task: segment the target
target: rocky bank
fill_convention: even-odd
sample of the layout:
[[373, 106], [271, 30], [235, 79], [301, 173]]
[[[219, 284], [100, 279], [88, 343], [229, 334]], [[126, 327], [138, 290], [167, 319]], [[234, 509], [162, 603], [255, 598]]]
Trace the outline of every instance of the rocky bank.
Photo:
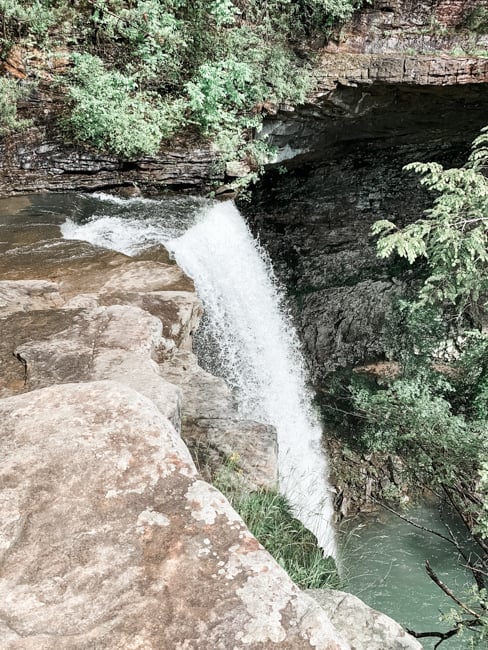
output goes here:
[[160, 251], [148, 255], [160, 259], [134, 259], [75, 241], [63, 242], [56, 227], [40, 223], [26, 230], [21, 211], [30, 201], [24, 198], [0, 205], [3, 250], [0, 287], [1, 363], [0, 435], [2, 442], [0, 473], [2, 512], [0, 531], [0, 636], [2, 649], [161, 649], [314, 648], [328, 650], [371, 648], [371, 634], [380, 648], [404, 649], [421, 647], [396, 624], [377, 625], [377, 614], [358, 601], [352, 609], [348, 599], [320, 594], [328, 604], [324, 610], [314, 598], [300, 591], [249, 532], [223, 496], [200, 475], [184, 441], [194, 446], [207, 440], [210, 462], [234, 449], [240, 452], [243, 471], [251, 486], [268, 486], [276, 481], [275, 437], [272, 428], [239, 419], [225, 384], [199, 368], [191, 351], [191, 338], [201, 315], [201, 306], [190, 279]]

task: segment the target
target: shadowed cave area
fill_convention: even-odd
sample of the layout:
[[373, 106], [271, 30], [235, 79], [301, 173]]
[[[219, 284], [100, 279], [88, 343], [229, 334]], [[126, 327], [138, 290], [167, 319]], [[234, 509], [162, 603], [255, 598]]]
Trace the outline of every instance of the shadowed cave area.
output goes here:
[[486, 122], [487, 88], [482, 85], [446, 87], [418, 87], [395, 85], [372, 85], [359, 87], [340, 86], [321, 106], [276, 116], [266, 127], [278, 158], [301, 151], [287, 161], [288, 172], [275, 168], [270, 170], [256, 187], [249, 202], [239, 203], [254, 231], [271, 256], [277, 274], [287, 287], [314, 384], [319, 388], [332, 371], [384, 358], [383, 330], [392, 298], [401, 292], [412, 273], [404, 262], [378, 261], [369, 228], [378, 219], [389, 219], [401, 225], [419, 218], [433, 200], [421, 186], [417, 175], [403, 170], [404, 165], [416, 161], [437, 161], [447, 167], [464, 165], [472, 141]]

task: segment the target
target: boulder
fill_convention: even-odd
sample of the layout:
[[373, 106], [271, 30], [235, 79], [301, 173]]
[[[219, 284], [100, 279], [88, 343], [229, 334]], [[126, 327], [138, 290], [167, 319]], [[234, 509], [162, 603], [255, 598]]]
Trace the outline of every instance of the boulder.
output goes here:
[[152, 357], [156, 354], [156, 349], [173, 349], [173, 342], [162, 337], [162, 325], [160, 320], [137, 307], [126, 305], [113, 305], [108, 307], [74, 310], [61, 310], [65, 327], [60, 333], [51, 333], [49, 338], [30, 341], [15, 348], [15, 354], [25, 367], [24, 390], [32, 390], [55, 384], [102, 379], [113, 379], [138, 390], [152, 400], [165, 416], [178, 427], [180, 423], [180, 391], [162, 377], [158, 366]]
[[171, 650], [287, 649], [346, 650], [351, 647], [334, 628], [326, 614], [311, 597], [301, 592], [253, 537], [218, 490], [199, 479], [189, 453], [170, 422], [150, 400], [118, 382], [106, 381], [53, 386], [0, 401], [0, 434], [1, 440], [0, 489], [3, 516], [0, 525], [0, 557], [1, 647], [6, 650], [80, 650], [84, 649]]
[[422, 650], [422, 645], [410, 635], [397, 623], [387, 616], [369, 607], [358, 598], [350, 594], [335, 590], [307, 590], [309, 594], [315, 598], [348, 641], [352, 650]]
[[179, 350], [164, 361], [160, 366], [163, 376], [182, 390], [182, 436], [197, 461], [200, 472], [210, 481], [230, 457], [250, 490], [266, 488], [276, 488], [278, 481], [278, 450], [276, 429], [270, 425], [242, 418], [238, 411], [231, 392], [223, 380], [207, 372], [201, 368], [195, 355], [188, 350]]

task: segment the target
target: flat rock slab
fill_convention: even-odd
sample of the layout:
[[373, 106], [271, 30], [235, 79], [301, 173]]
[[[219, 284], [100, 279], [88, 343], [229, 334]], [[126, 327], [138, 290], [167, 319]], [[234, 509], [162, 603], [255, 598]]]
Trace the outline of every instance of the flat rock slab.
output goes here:
[[58, 308], [62, 305], [64, 301], [59, 294], [58, 285], [51, 282], [40, 280], [23, 280], [18, 281], [0, 281], [0, 317], [6, 316], [12, 313], [23, 311], [31, 311], [41, 309], [53, 309]]
[[[54, 311], [32, 312], [33, 321], [21, 330], [28, 338], [23, 344], [15, 346], [12, 357], [23, 370], [21, 391], [29, 391], [57, 384], [109, 379], [117, 381], [135, 389], [153, 401], [163, 414], [171, 420], [175, 426], [180, 427], [180, 391], [161, 376], [159, 367], [153, 358], [157, 351], [172, 349], [173, 342], [162, 337], [162, 324], [160, 320], [142, 309], [129, 305], [112, 305], [107, 307], [96, 307], [84, 309], [67, 309]], [[18, 325], [19, 315], [15, 314], [5, 321]], [[43, 315], [46, 323], [42, 330], [39, 326], [39, 315]], [[19, 337], [15, 330], [12, 335], [14, 340]], [[3, 389], [12, 389], [12, 382]], [[5, 352], [13, 346], [8, 342]], [[20, 372], [18, 368], [12, 367], [12, 371]]]
[[273, 426], [250, 420], [239, 419], [235, 420], [215, 419], [193, 419], [185, 418], [182, 427], [182, 435], [194, 458], [198, 459], [197, 465], [204, 478], [212, 482], [225, 465], [230, 461], [250, 490], [276, 489], [278, 485], [278, 450], [276, 430]]
[[27, 370], [25, 364], [16, 353], [17, 348], [34, 340], [38, 342], [47, 342], [70, 326], [79, 310], [60, 310], [46, 309], [29, 312], [20, 311], [0, 319], [0, 398], [5, 397], [28, 390]]
[[341, 638], [316, 602], [298, 589], [246, 529], [242, 521], [218, 491], [198, 478], [188, 451], [170, 423], [149, 399], [116, 382], [107, 381], [49, 387], [0, 401], [0, 437], [1, 441], [0, 488], [3, 515], [0, 524], [0, 645], [3, 650], [236, 650], [295, 649], [348, 650], [351, 646]]

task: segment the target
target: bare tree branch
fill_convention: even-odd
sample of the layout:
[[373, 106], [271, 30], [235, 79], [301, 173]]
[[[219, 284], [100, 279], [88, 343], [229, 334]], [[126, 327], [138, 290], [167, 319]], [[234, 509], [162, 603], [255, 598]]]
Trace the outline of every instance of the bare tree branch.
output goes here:
[[434, 583], [461, 608], [472, 616], [477, 620], [481, 619], [479, 614], [464, 603], [457, 597], [447, 585], [445, 585], [435, 573], [431, 567], [428, 559], [425, 563], [425, 566], [427, 573]]

